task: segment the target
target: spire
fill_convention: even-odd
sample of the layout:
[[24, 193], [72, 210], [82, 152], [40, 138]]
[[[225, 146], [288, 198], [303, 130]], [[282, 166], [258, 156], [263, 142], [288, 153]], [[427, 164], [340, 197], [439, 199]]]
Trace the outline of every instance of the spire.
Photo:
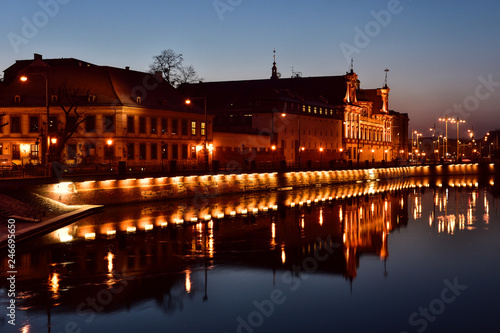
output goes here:
[[276, 62], [276, 52], [274, 48], [273, 53], [273, 61], [272, 74], [271, 79], [279, 79], [280, 75], [277, 71]]
[[385, 71], [385, 79], [384, 88], [388, 88], [388, 75], [389, 69], [386, 68]]
[[350, 74], [353, 74], [354, 72], [353, 66], [354, 68], [353, 63], [353, 58], [351, 58], [351, 63]]

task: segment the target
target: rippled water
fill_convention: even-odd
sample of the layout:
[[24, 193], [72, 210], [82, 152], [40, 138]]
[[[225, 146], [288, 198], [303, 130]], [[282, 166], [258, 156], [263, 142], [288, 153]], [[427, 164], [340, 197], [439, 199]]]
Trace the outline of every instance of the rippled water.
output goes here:
[[[19, 245], [16, 256], [19, 260], [16, 288], [18, 292], [16, 326], [9, 325], [7, 316], [0, 319], [1, 332], [282, 332], [497, 332], [500, 289], [500, 225], [497, 193], [490, 184], [480, 185], [473, 179], [441, 180], [413, 179], [386, 183], [376, 182], [332, 187], [210, 198], [203, 202], [181, 201], [109, 208], [104, 213], [90, 217], [35, 240]], [[6, 275], [1, 280], [0, 303], [4, 310], [8, 304]], [[7, 270], [7, 258], [2, 263], [2, 272]]]

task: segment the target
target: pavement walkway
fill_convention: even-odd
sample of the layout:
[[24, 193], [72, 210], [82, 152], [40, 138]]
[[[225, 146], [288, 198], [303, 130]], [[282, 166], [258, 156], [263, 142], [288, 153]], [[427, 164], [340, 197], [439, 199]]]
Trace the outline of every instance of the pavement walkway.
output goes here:
[[103, 206], [88, 205], [68, 206], [58, 202], [30, 192], [14, 191], [10, 193], [0, 192], [0, 248], [4, 247], [7, 243], [8, 227], [9, 218], [15, 220], [15, 227], [16, 243], [34, 236], [50, 232], [70, 223], [74, 222], [84, 217], [95, 213], [103, 209]]

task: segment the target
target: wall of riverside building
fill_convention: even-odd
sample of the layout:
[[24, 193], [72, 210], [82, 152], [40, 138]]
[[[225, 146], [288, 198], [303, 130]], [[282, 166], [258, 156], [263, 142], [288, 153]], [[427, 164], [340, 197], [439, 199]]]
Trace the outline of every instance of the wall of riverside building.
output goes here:
[[87, 204], [106, 205], [130, 203], [183, 198], [192, 198], [194, 204], [202, 202], [208, 198], [222, 195], [256, 191], [283, 190], [298, 187], [317, 187], [335, 184], [375, 181], [408, 177], [423, 177], [438, 176], [442, 177], [468, 175], [495, 174], [495, 164], [459, 164], [447, 165], [411, 166], [386, 168], [314, 171], [269, 173], [225, 174], [192, 176], [136, 178], [80, 181], [64, 181], [51, 184], [38, 185], [33, 188], [34, 192], [41, 195], [69, 205]]

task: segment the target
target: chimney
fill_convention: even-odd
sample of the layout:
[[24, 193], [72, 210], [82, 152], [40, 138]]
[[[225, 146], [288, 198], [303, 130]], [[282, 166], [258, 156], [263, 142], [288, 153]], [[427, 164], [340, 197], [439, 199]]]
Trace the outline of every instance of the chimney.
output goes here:
[[161, 71], [155, 71], [155, 76], [160, 80], [164, 79], [163, 78], [163, 72]]
[[34, 56], [34, 60], [42, 60], [43, 58], [41, 54], [35, 53]]
[[129, 68], [131, 67], [127, 66], [125, 68], [127, 71], [131, 69]]

